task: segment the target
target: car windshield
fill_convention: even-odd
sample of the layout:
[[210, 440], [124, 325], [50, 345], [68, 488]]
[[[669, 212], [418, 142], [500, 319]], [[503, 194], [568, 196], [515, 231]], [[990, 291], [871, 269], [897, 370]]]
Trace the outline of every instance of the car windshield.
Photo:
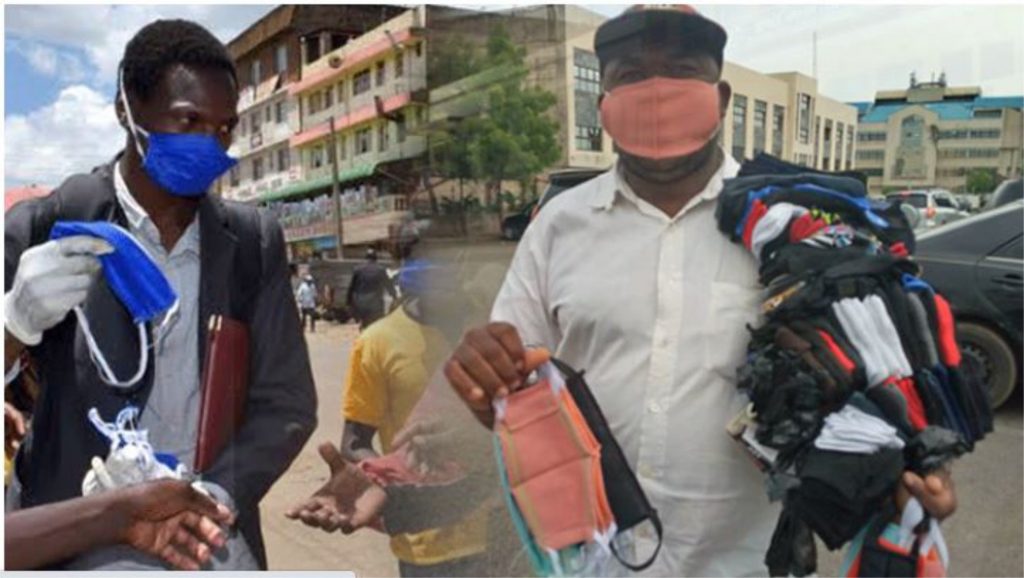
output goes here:
[[904, 203], [920, 209], [927, 208], [927, 197], [923, 194], [914, 194], [904, 195], [899, 194], [895, 195], [890, 195], [887, 199], [890, 201], [901, 201]]

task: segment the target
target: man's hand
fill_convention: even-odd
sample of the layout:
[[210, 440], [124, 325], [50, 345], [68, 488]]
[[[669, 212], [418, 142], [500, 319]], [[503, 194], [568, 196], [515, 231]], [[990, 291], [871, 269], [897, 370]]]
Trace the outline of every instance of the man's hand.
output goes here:
[[286, 517], [300, 520], [308, 526], [319, 528], [327, 532], [341, 531], [348, 534], [377, 522], [380, 514], [387, 500], [387, 496], [383, 489], [372, 483], [362, 471], [354, 464], [345, 460], [335, 446], [328, 441], [319, 446], [319, 453], [329, 467], [330, 476], [327, 482], [307, 500], [286, 512]]
[[957, 507], [957, 502], [954, 484], [949, 470], [944, 469], [937, 472], [929, 474], [923, 478], [911, 472], [904, 472], [903, 477], [903, 482], [897, 493], [897, 502], [901, 510], [911, 496], [917, 499], [928, 514], [940, 521], [952, 515]]
[[112, 252], [113, 248], [104, 240], [86, 236], [73, 236], [47, 242], [28, 249], [21, 256], [12, 288], [4, 297], [6, 318], [5, 327], [10, 334], [25, 345], [36, 345], [40, 343], [43, 332], [61, 322], [72, 308], [84, 302], [88, 290], [101, 267], [98, 256]]
[[491, 427], [493, 423], [492, 400], [496, 397], [504, 397], [521, 386], [526, 376], [526, 352], [518, 332], [512, 325], [505, 323], [491, 323], [485, 326], [468, 331], [444, 367], [445, 375], [458, 394], [485, 426]]
[[27, 429], [24, 417], [21, 412], [8, 402], [5, 402], [4, 418], [5, 422], [5, 456], [12, 457], [15, 453], [26, 434]]
[[176, 568], [184, 570], [197, 570], [210, 559], [212, 549], [221, 548], [227, 540], [218, 523], [230, 524], [234, 521], [229, 509], [192, 488], [187, 482], [175, 480], [161, 480], [127, 487], [116, 492], [123, 493], [117, 502], [128, 521], [121, 537], [123, 542], [145, 553], [161, 558]]

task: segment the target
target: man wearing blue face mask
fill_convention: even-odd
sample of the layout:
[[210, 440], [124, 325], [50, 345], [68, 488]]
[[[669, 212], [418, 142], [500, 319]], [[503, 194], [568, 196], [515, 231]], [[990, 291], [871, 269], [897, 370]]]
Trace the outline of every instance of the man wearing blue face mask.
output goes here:
[[[208, 323], [215, 314], [234, 319], [248, 326], [249, 350], [238, 361], [249, 364], [244, 416], [229, 443], [202, 473], [201, 484], [213, 497], [236, 512], [238, 521], [224, 548], [212, 556], [213, 569], [258, 569], [266, 566], [257, 505], [295, 457], [316, 426], [316, 398], [309, 361], [291, 291], [282, 231], [274, 220], [255, 209], [206, 196], [211, 183], [235, 163], [226, 153], [237, 118], [238, 87], [233, 62], [224, 45], [202, 27], [188, 21], [168, 20], [148, 24], [128, 43], [119, 71], [116, 111], [127, 136], [124, 150], [111, 163], [72, 177], [47, 197], [21, 203], [6, 214], [5, 259], [5, 367], [9, 380], [19, 371], [15, 361], [26, 348], [39, 365], [43, 389], [30, 432], [18, 455], [12, 495], [24, 508], [79, 496], [92, 456], [106, 456], [110, 446], [91, 426], [86, 413], [93, 407], [108, 421], [127, 405], [141, 407], [138, 428], [148, 430], [151, 447], [191, 466], [195, 456]], [[163, 294], [177, 303], [161, 316], [138, 318], [140, 306], [154, 300], [143, 283], [111, 285], [113, 266], [123, 275], [124, 261], [103, 256], [103, 275], [99, 275], [101, 257], [118, 245], [78, 234], [49, 241], [58, 221], [109, 222], [124, 228], [156, 265], [173, 290]], [[135, 570], [164, 568], [159, 560], [122, 546], [97, 550], [67, 561], [63, 566], [76, 569]], [[105, 231], [105, 227], [77, 227], [75, 231]], [[140, 267], [140, 275], [158, 273]]]

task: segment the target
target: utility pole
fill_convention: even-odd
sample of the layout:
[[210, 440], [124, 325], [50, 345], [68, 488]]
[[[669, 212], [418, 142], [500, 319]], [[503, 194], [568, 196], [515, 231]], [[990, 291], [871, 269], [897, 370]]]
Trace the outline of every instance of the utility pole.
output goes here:
[[337, 254], [339, 260], [343, 260], [343, 223], [341, 211], [342, 207], [338, 168], [337, 150], [334, 114], [329, 118], [330, 149], [331, 147], [330, 156], [332, 179], [332, 193], [334, 200], [334, 207], [336, 232]]

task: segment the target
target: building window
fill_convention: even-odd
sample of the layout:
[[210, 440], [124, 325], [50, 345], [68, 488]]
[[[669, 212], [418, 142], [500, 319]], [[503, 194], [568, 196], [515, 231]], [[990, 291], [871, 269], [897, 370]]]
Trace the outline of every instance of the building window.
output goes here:
[[255, 158], [252, 160], [253, 164], [253, 180], [258, 180], [262, 179], [264, 175], [263, 166], [263, 158]]
[[404, 74], [404, 69], [405, 51], [398, 51], [395, 61], [395, 77], [398, 78], [402, 77]]
[[882, 148], [877, 150], [863, 150], [857, 151], [856, 157], [858, 161], [873, 161], [884, 160], [885, 152]]
[[742, 162], [745, 157], [745, 150], [747, 97], [743, 95], [735, 94], [733, 98], [733, 123], [732, 154], [737, 161]]
[[924, 122], [923, 118], [917, 115], [913, 115], [905, 118], [901, 121], [901, 146], [907, 146], [918, 147], [923, 146], [924, 130]]
[[974, 118], [1002, 118], [1004, 112], [1000, 109], [994, 109], [992, 110], [976, 110], [974, 113]]
[[333, 105], [333, 88], [329, 87], [323, 91], [324, 108], [327, 109], [331, 108]]
[[388, 126], [386, 122], [378, 126], [378, 148], [380, 152], [384, 152], [388, 150], [389, 144], [389, 135]]
[[422, 48], [423, 44], [422, 42], [415, 44], [415, 54], [417, 58], [422, 57]]
[[884, 172], [882, 168], [871, 168], [869, 169], [862, 169], [861, 171], [865, 176], [870, 177], [882, 177]]
[[799, 142], [803, 144], [808, 144], [811, 125], [811, 96], [806, 94], [798, 94], [798, 108], [797, 115]]
[[970, 149], [944, 149], [939, 151], [939, 158], [952, 158], [956, 159], [969, 158], [999, 158], [1000, 150], [996, 148], [974, 148]]
[[969, 133], [969, 138], [974, 139], [998, 139], [1001, 137], [1001, 133], [1000, 129], [987, 129], [985, 130], [971, 130]]
[[819, 168], [820, 151], [821, 137], [820, 139], [821, 131], [821, 117], [816, 115], [815, 119], [813, 139], [813, 161], [812, 168]]
[[238, 164], [230, 169], [230, 186], [234, 187], [238, 186], [240, 182], [240, 172], [238, 166]]
[[772, 150], [772, 154], [778, 158], [782, 158], [783, 152], [785, 117], [785, 107], [778, 105], [773, 105]]
[[404, 114], [399, 114], [396, 119], [397, 141], [400, 143], [405, 143], [407, 135], [406, 119]]
[[386, 67], [384, 61], [381, 61], [376, 64], [376, 86], [381, 87], [386, 81]]
[[841, 122], [836, 122], [835, 147], [835, 161], [834, 170], [842, 170], [842, 157], [844, 141], [844, 126]]
[[321, 55], [321, 46], [320, 39], [318, 34], [312, 34], [303, 38], [303, 42], [305, 42], [306, 48], [306, 64], [310, 64], [318, 60]]
[[261, 62], [258, 58], [251, 63], [250, 74], [251, 83], [254, 87], [259, 84], [262, 76], [261, 71]]
[[323, 146], [317, 146], [312, 148], [310, 158], [310, 164], [311, 168], [315, 169], [323, 167], [325, 163], [325, 151]]
[[262, 116], [258, 111], [251, 114], [250, 119], [250, 123], [252, 131], [255, 135], [260, 129]]
[[347, 134], [341, 134], [337, 139], [337, 145], [340, 159], [345, 159], [347, 156]]
[[353, 79], [353, 96], [357, 96], [371, 90], [371, 85], [370, 70], [368, 69], [355, 75]]
[[602, 133], [598, 100], [601, 92], [600, 87], [600, 70], [597, 57], [591, 52], [574, 48], [574, 92], [575, 114], [575, 146], [578, 151], [599, 151], [603, 150]]
[[826, 119], [824, 128], [822, 157], [823, 161], [822, 169], [828, 171], [832, 171], [833, 133], [833, 121], [830, 119]]
[[364, 128], [356, 132], [355, 140], [355, 149], [354, 154], [357, 156], [370, 152], [372, 145], [372, 132], [370, 128]]
[[271, 123], [273, 117], [272, 108], [271, 106], [267, 106], [264, 110], [265, 114], [265, 123], [269, 124], [270, 123]]
[[755, 156], [764, 152], [766, 145], [767, 123], [767, 103], [759, 100], [755, 100], [754, 119], [754, 148], [753, 152]]
[[336, 88], [337, 96], [337, 102], [339, 105], [344, 102], [345, 98], [344, 85], [344, 81], [338, 83]]
[[854, 129], [853, 125], [849, 125], [847, 130], [846, 170], [851, 170], [853, 166], [854, 133]]
[[286, 72], [288, 64], [288, 54], [287, 45], [281, 44], [275, 49], [275, 73], [280, 74]]
[[313, 93], [309, 98], [309, 112], [311, 115], [317, 113], [323, 109], [322, 97], [322, 93], [318, 92]]
[[286, 122], [285, 106], [286, 104], [283, 100], [275, 104], [275, 118], [276, 122], [280, 124]]
[[277, 169], [282, 172], [290, 169], [290, 158], [289, 149], [285, 148], [277, 150]]
[[886, 132], [866, 132], [862, 131], [858, 133], [858, 142], [884, 142], [886, 139]]

